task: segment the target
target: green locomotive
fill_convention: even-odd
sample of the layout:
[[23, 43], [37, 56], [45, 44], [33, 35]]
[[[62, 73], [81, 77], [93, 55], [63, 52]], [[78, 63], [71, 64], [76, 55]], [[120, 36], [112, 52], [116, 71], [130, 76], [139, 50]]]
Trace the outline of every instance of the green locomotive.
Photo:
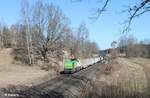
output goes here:
[[76, 59], [69, 59], [71, 60], [66, 60], [64, 64], [64, 73], [74, 73], [76, 71], [80, 70], [80, 65], [78, 60]]

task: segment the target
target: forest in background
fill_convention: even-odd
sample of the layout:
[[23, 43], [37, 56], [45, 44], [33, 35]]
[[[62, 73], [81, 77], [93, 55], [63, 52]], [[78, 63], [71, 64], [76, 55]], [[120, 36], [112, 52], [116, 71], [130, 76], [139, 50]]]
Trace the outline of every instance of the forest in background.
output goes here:
[[20, 22], [12, 24], [9, 28], [4, 22], [0, 22], [0, 48], [13, 48], [13, 52], [12, 55], [14, 56], [14, 60], [20, 62], [24, 64], [32, 65], [36, 64], [37, 66], [39, 61], [43, 63], [42, 64], [50, 66], [53, 64], [57, 64], [58, 61], [63, 61], [61, 60], [66, 59], [66, 57], [64, 58], [65, 53], [69, 54], [67, 58], [72, 54], [76, 56], [74, 57], [81, 58], [89, 58], [98, 53], [99, 48], [95, 42], [91, 42], [88, 37], [89, 36], [89, 32], [87, 27], [85, 23], [81, 23], [79, 27], [75, 29], [70, 26], [70, 21], [64, 14], [59, 7], [57, 7], [52, 4], [45, 4], [40, 0], [39, 0], [34, 4], [30, 6], [29, 5], [27, 1], [28, 0], [24, 0], [21, 2], [21, 6], [20, 13], [21, 13], [20, 18]]

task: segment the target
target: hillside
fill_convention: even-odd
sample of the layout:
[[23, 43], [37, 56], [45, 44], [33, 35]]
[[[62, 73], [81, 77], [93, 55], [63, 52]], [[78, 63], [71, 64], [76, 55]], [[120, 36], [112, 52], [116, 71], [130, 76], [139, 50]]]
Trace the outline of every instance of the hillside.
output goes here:
[[5, 87], [9, 85], [26, 85], [30, 86], [34, 83], [36, 82], [34, 81], [38, 81], [38, 79], [43, 77], [47, 77], [48, 74], [49, 73], [43, 70], [39, 70], [41, 69], [38, 67], [34, 67], [36, 66], [31, 67], [27, 66], [19, 65], [12, 64], [13, 58], [10, 54], [11, 54], [12, 49], [10, 48], [6, 48], [8, 49], [4, 49], [0, 51], [0, 78], [1, 76], [0, 81], [0, 87]]
[[[39, 84], [55, 77], [57, 73], [54, 70], [56, 69], [52, 69], [48, 71], [40, 70], [42, 69], [38, 66], [29, 66], [21, 64], [20, 65], [14, 64], [13, 63], [13, 56], [11, 55], [12, 49], [10, 48], [7, 48], [0, 50], [0, 78], [1, 76], [0, 81], [0, 88], [2, 87], [6, 87], [10, 85], [21, 85], [30, 86]], [[88, 59], [85, 59], [79, 60], [81, 65], [83, 65], [85, 67], [88, 65], [93, 64], [93, 63], [98, 61], [100, 59], [98, 58], [92, 58]], [[63, 69], [63, 65], [61, 62], [61, 66], [62, 68], [60, 69]]]

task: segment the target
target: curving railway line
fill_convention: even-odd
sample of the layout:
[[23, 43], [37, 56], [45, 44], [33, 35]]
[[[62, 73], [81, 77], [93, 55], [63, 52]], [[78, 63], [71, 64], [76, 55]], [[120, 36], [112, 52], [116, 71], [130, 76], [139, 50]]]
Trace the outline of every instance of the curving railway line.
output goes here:
[[28, 87], [24, 87], [9, 89], [2, 90], [1, 92], [3, 92], [0, 97], [0, 98], [4, 97], [2, 98], [86, 98], [92, 98], [92, 96], [94, 96], [93, 98], [96, 98], [96, 95], [94, 91], [94, 82], [96, 78], [96, 75], [97, 71], [101, 71], [102, 64], [99, 62], [96, 63], [92, 65], [90, 65], [83, 69], [78, 72], [77, 72], [73, 74], [61, 74], [57, 77], [51, 80], [45, 82], [39, 85], [34, 86], [29, 88]]

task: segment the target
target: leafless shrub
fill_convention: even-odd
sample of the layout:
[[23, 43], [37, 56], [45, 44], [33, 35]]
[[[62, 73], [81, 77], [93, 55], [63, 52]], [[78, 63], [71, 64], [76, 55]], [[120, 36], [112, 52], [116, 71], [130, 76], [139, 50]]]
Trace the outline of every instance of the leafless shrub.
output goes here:
[[118, 47], [120, 52], [120, 54], [124, 54], [122, 53], [126, 54], [127, 57], [149, 57], [149, 44], [146, 44], [145, 42], [145, 44], [141, 42], [142, 43], [138, 42], [138, 41], [134, 36], [130, 35], [128, 36], [122, 36], [119, 41]]

